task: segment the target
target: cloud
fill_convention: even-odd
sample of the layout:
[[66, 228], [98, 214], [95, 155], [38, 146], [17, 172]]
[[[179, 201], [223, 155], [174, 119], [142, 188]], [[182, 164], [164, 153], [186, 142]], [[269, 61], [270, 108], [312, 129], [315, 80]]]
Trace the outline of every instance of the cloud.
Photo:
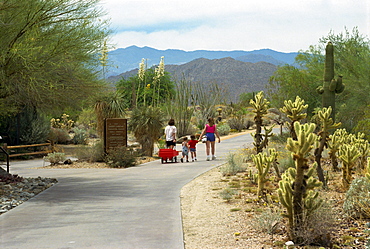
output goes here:
[[357, 26], [362, 34], [369, 35], [369, 4], [367, 0], [348, 1], [344, 0], [310, 0], [296, 1], [288, 0], [274, 1], [270, 0], [248, 1], [227, 1], [222, 0], [202, 1], [189, 0], [185, 1], [167, 0], [146, 1], [110, 0], [102, 1], [103, 7], [107, 9], [112, 20], [112, 27], [115, 31], [112, 41], [119, 47], [126, 47], [132, 45], [153, 47], [159, 49], [174, 49], [195, 50], [199, 49], [222, 50], [250, 50], [268, 48], [287, 52], [308, 49], [308, 45], [315, 45], [321, 37], [326, 35], [332, 30], [336, 33], [343, 32], [345, 26], [349, 29]]

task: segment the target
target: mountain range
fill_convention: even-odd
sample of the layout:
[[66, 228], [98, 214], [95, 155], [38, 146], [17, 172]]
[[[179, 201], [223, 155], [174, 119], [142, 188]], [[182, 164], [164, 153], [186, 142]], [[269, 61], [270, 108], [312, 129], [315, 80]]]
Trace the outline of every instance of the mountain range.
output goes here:
[[108, 76], [116, 75], [138, 68], [140, 63], [143, 58], [146, 60], [147, 66], [149, 68], [154, 65], [158, 65], [162, 56], [164, 56], [165, 65], [181, 65], [200, 58], [211, 59], [219, 59], [229, 57], [241, 61], [255, 63], [261, 61], [268, 62], [275, 65], [289, 64], [293, 64], [298, 53], [287, 53], [279, 52], [269, 49], [265, 49], [250, 51], [234, 50], [236, 51], [215, 51], [205, 50], [187, 51], [174, 49], [160, 50], [148, 47], [143, 47], [131, 46], [126, 48], [119, 48], [108, 53], [110, 67], [108, 69]]
[[178, 50], [158, 50], [147, 47], [141, 48], [134, 46], [123, 49], [118, 49], [110, 52], [109, 56], [110, 60], [117, 66], [116, 71], [110, 71], [108, 81], [114, 83], [123, 78], [127, 79], [137, 74], [139, 65], [143, 57], [147, 63], [148, 68], [159, 64], [161, 56], [164, 56], [165, 66], [165, 71], [169, 72], [173, 81], [179, 80], [183, 75], [189, 82], [198, 82], [206, 85], [212, 83], [216, 83], [225, 88], [229, 93], [229, 101], [237, 101], [240, 94], [246, 92], [250, 92], [265, 91], [269, 79], [276, 70], [278, 65], [293, 64], [294, 60], [298, 53], [284, 53], [275, 51], [268, 49], [257, 50], [248, 52], [244, 51], [214, 51], [200, 50], [189, 52]]

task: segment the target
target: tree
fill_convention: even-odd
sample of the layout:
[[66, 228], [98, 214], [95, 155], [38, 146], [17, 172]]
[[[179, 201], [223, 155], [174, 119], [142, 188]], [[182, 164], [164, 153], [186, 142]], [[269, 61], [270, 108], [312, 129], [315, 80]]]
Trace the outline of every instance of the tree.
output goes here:
[[175, 93], [174, 98], [168, 101], [169, 102], [163, 106], [169, 118], [173, 118], [175, 120], [177, 129], [177, 136], [180, 137], [187, 134], [189, 127], [191, 118], [194, 112], [193, 106], [191, 106], [192, 92], [193, 87], [190, 81], [183, 76], [179, 81], [175, 81], [176, 83], [176, 89]]
[[71, 0], [52, 0], [48, 1], [38, 0], [31, 1], [27, 0], [9, 0], [1, 3], [0, 12], [1, 19], [0, 26], [0, 90], [0, 115], [16, 113], [25, 106], [30, 106], [40, 110], [47, 110], [69, 106], [76, 106], [89, 96], [97, 93], [103, 84], [98, 78], [96, 73], [99, 62], [97, 55], [100, 51], [106, 38], [110, 32], [107, 28], [107, 21], [101, 19], [103, 12], [97, 6], [98, 0], [75, 1]]
[[122, 79], [116, 83], [117, 90], [124, 96], [125, 102], [126, 107], [131, 109], [135, 107], [146, 106], [156, 104], [162, 104], [173, 97], [175, 93], [174, 90], [174, 83], [170, 80], [170, 76], [168, 72], [165, 72], [160, 81], [154, 82], [155, 74], [155, 68], [151, 68], [143, 72], [145, 73], [141, 76], [137, 75], [133, 76], [128, 79]]
[[[313, 112], [315, 106], [318, 106], [320, 102], [318, 98], [315, 89], [320, 83], [320, 79], [315, 75], [309, 73], [306, 69], [298, 68], [294, 66], [288, 65], [279, 66], [274, 75], [270, 77], [268, 86], [267, 87], [267, 95], [271, 101], [271, 105], [277, 108], [283, 106], [285, 101], [289, 99], [294, 99], [298, 96], [305, 100], [308, 105], [308, 114]], [[300, 55], [295, 59], [299, 58]]]
[[337, 104], [336, 117], [336, 122], [341, 122], [344, 128], [350, 131], [363, 117], [370, 102], [368, 95], [370, 91], [370, 69], [368, 66], [370, 63], [370, 43], [368, 38], [361, 35], [356, 27], [351, 32], [346, 29], [344, 33], [335, 34], [331, 32], [325, 37], [319, 39], [319, 45], [315, 46], [310, 46], [308, 50], [300, 52], [295, 61], [298, 66], [287, 66], [279, 67], [271, 79], [268, 92], [273, 105], [280, 103], [285, 99], [292, 99], [284, 97], [288, 94], [298, 95], [304, 99], [309, 106], [308, 114], [310, 114], [314, 108], [321, 106], [320, 101], [315, 90], [320, 85], [322, 85], [322, 78], [324, 74], [324, 53], [326, 45], [329, 41], [334, 45], [335, 61], [334, 68], [338, 75], [343, 75], [343, 83], [347, 85], [342, 94], [338, 95], [336, 99]]
[[138, 142], [142, 145], [142, 150], [144, 155], [149, 156], [153, 156], [154, 144], [159, 138], [162, 134], [162, 129], [164, 124], [162, 119], [163, 115], [161, 111], [158, 107], [153, 107], [151, 106], [147, 107], [143, 106], [138, 108], [133, 109], [131, 117], [129, 121], [129, 128], [133, 133]]

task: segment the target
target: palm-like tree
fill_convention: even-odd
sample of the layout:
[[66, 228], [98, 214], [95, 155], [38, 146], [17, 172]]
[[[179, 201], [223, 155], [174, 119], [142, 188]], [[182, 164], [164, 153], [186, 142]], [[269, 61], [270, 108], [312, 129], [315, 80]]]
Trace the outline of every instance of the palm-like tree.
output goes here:
[[99, 135], [102, 139], [103, 136], [104, 128], [104, 120], [107, 118], [122, 118], [125, 113], [125, 108], [122, 95], [117, 91], [108, 94], [101, 99], [96, 102], [94, 108], [95, 112], [97, 116], [97, 131]]
[[142, 146], [143, 155], [152, 156], [154, 148], [154, 144], [158, 139], [161, 135], [164, 123], [162, 119], [163, 115], [160, 109], [156, 107], [142, 107], [134, 109], [132, 112], [131, 118], [129, 122], [129, 128], [133, 133], [136, 139]]

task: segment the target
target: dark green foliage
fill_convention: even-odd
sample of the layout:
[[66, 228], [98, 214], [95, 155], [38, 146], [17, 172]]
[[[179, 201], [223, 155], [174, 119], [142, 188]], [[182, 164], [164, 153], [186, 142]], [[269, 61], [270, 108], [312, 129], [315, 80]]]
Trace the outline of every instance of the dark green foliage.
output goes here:
[[141, 145], [143, 154], [147, 156], [152, 156], [155, 142], [161, 137], [162, 133], [162, 129], [164, 125], [163, 118], [163, 114], [159, 108], [153, 107], [147, 107], [143, 106], [145, 107], [135, 108], [132, 112], [131, 119], [129, 119], [129, 129], [134, 135], [136, 139]]
[[2, 136], [6, 135], [7, 139], [3, 141], [9, 145], [30, 144], [45, 143], [47, 139], [48, 135], [50, 131], [50, 123], [46, 117], [42, 115], [34, 109], [30, 108], [25, 108], [15, 116], [4, 117], [0, 117], [0, 129], [2, 132]]
[[149, 68], [151, 69], [146, 70], [144, 80], [139, 79], [138, 75], [133, 76], [128, 79], [122, 79], [117, 82], [116, 86], [119, 93], [121, 93], [123, 98], [125, 107], [130, 109], [137, 106], [150, 105], [153, 101], [163, 103], [172, 98], [175, 94], [174, 87], [175, 87], [174, 83], [170, 79], [170, 75], [166, 72], [161, 78], [159, 86], [159, 95], [155, 92], [156, 90], [153, 85], [153, 81], [155, 74], [154, 68]]

